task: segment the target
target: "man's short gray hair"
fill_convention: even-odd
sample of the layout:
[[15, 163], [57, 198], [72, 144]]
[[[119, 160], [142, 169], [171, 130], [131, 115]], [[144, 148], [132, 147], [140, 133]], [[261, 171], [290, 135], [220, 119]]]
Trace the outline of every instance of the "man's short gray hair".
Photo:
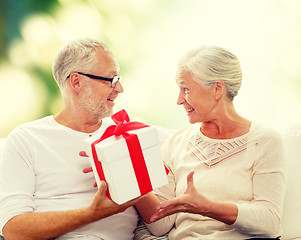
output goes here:
[[60, 48], [57, 52], [54, 58], [52, 68], [52, 72], [55, 80], [60, 88], [64, 85], [69, 74], [73, 72], [84, 72], [88, 73], [92, 70], [94, 62], [96, 59], [96, 49], [100, 48], [104, 51], [111, 51], [105, 44], [93, 39], [87, 38], [83, 38], [81, 39], [73, 40]]
[[241, 69], [240, 64], [236, 56], [228, 51], [222, 48], [214, 46], [203, 46], [189, 52], [180, 60], [179, 65], [186, 68], [191, 74], [195, 76], [195, 80], [199, 83], [203, 85], [207, 85], [211, 86], [217, 81], [222, 80], [226, 87], [228, 96], [232, 101], [237, 94], [241, 86], [242, 78], [242, 73]]

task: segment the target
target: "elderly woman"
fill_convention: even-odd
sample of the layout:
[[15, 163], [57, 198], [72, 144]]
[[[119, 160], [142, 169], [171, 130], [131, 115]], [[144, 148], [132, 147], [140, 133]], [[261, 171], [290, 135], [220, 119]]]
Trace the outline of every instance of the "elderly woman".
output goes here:
[[170, 184], [160, 189], [156, 193], [161, 201], [160, 211], [152, 216], [153, 223], [147, 225], [151, 232], [158, 235], [168, 231], [172, 227], [168, 238], [173, 240], [194, 239], [228, 239], [276, 238], [281, 235], [281, 228], [280, 223], [285, 187], [284, 172], [284, 158], [283, 145], [280, 135], [273, 130], [253, 121], [247, 119], [238, 114], [233, 105], [233, 100], [241, 86], [242, 76], [240, 65], [236, 56], [222, 48], [211, 46], [205, 46], [190, 52], [180, 61], [176, 76], [176, 81], [180, 90], [177, 104], [183, 106], [192, 125], [186, 129], [179, 131], [166, 142], [162, 148], [165, 162], [170, 171], [169, 176]]

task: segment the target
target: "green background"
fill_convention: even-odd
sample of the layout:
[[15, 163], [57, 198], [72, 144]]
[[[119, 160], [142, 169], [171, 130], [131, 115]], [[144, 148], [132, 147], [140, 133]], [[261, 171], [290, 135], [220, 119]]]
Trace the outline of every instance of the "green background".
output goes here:
[[59, 90], [51, 74], [52, 59], [57, 49], [66, 42], [79, 37], [93, 37], [109, 45], [119, 60], [125, 91], [118, 99], [115, 110], [126, 109], [131, 116], [153, 124], [171, 128], [180, 128], [188, 125], [185, 111], [176, 104], [178, 89], [174, 78], [179, 58], [190, 49], [202, 45], [219, 45], [236, 54], [240, 60], [243, 72], [243, 86], [234, 103], [239, 112], [247, 118], [275, 127], [292, 122], [300, 122], [301, 114], [301, 67], [301, 1], [295, 0], [170, 0], [37, 0], [0, 0], [0, 137], [6, 137], [12, 129], [22, 123], [58, 112], [62, 105]]

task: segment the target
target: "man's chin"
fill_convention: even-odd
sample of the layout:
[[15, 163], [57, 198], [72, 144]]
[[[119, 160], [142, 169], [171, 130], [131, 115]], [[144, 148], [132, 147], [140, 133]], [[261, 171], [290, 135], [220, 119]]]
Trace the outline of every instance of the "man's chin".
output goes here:
[[104, 117], [102, 118], [111, 117], [113, 114], [113, 108], [107, 108], [105, 112], [103, 112], [102, 116]]
[[96, 115], [95, 113], [95, 117], [99, 119], [99, 120], [109, 117], [111, 117], [113, 113], [113, 108], [106, 108], [104, 109], [105, 108], [101, 109]]

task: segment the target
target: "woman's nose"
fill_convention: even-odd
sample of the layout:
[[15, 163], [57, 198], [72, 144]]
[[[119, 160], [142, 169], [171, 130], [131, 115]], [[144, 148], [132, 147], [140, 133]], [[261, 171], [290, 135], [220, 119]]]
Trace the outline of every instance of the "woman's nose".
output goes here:
[[177, 104], [180, 105], [184, 103], [185, 101], [185, 99], [182, 93], [180, 92], [178, 97], [177, 100]]

